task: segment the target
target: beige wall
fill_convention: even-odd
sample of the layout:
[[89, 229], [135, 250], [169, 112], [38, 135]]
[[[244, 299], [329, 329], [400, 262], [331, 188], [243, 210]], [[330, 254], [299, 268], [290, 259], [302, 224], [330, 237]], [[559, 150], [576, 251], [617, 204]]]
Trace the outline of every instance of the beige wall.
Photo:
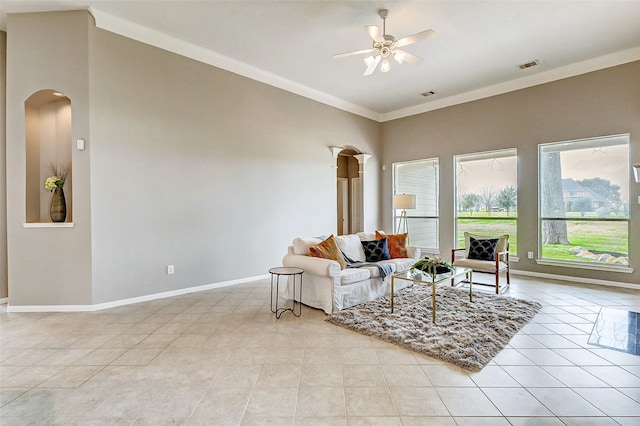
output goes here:
[[383, 179], [382, 197], [384, 209], [384, 225], [391, 225], [391, 205], [392, 179], [390, 166], [394, 162], [435, 157], [440, 158], [440, 253], [448, 259], [454, 240], [454, 208], [453, 155], [508, 148], [518, 148], [518, 246], [520, 261], [512, 268], [532, 272], [564, 275], [630, 283], [640, 283], [640, 207], [637, 203], [640, 185], [633, 182], [629, 164], [620, 166], [629, 171], [631, 211], [630, 247], [629, 251], [631, 265], [637, 269], [633, 274], [614, 273], [555, 267], [544, 267], [526, 259], [527, 250], [537, 252], [537, 193], [538, 189], [537, 144], [607, 135], [630, 133], [630, 163], [640, 162], [640, 62], [635, 62], [485, 99], [389, 122], [383, 124], [384, 162], [387, 166]]
[[[437, 156], [441, 159], [441, 253], [447, 254], [453, 241], [453, 154], [517, 147], [519, 151], [519, 263], [513, 267], [527, 271], [580, 276], [623, 282], [640, 282], [638, 272], [629, 275], [544, 267], [528, 262], [523, 254], [537, 246], [537, 143], [631, 132], [631, 162], [639, 161], [640, 101], [640, 63], [635, 63], [382, 124], [365, 119], [252, 80], [95, 28], [88, 12], [12, 14], [8, 19], [6, 162], [7, 193], [8, 288], [11, 305], [61, 305], [94, 304], [266, 274], [268, 267], [279, 265], [290, 241], [297, 235], [321, 235], [336, 231], [336, 163], [329, 146], [351, 146], [373, 156], [365, 166], [365, 229], [391, 228], [391, 163]], [[25, 196], [24, 99], [44, 88], [63, 91], [72, 101], [72, 140], [86, 139], [85, 151], [72, 150], [74, 185], [73, 228], [25, 228]], [[633, 266], [639, 263], [640, 245], [633, 236], [629, 253]], [[638, 234], [638, 205], [632, 202], [632, 235]], [[638, 199], [640, 185], [631, 183], [631, 201]], [[175, 264], [175, 275], [166, 275], [166, 265]], [[0, 252], [0, 281], [4, 259]]]
[[6, 143], [6, 45], [6, 32], [0, 30], [0, 299], [6, 298], [8, 294], [7, 271], [7, 245], [6, 222]]
[[[372, 229], [378, 226], [378, 160], [381, 150], [380, 124], [307, 99], [96, 28], [87, 12], [10, 15], [8, 20], [9, 44], [9, 149], [9, 282], [10, 305], [62, 305], [95, 304], [262, 275], [271, 267], [279, 265], [288, 245], [295, 236], [328, 234], [336, 230], [336, 168], [330, 147], [348, 145], [374, 156], [369, 162], [365, 212]], [[24, 228], [25, 206], [24, 99], [44, 87], [67, 93], [72, 103], [72, 139], [86, 139], [86, 150], [73, 152], [74, 228]], [[166, 265], [175, 264], [175, 275], [166, 275]], [[45, 257], [52, 251], [61, 254], [53, 260]]]
[[[273, 87], [94, 28], [91, 33], [91, 133], [90, 142], [92, 189], [93, 302], [97, 303], [267, 274], [268, 267], [281, 265], [281, 260], [293, 238], [302, 235], [323, 235], [336, 231], [336, 169], [330, 146], [351, 145], [378, 158], [380, 154], [380, 124], [355, 116]], [[378, 191], [377, 160], [372, 159], [367, 203], [377, 221]], [[175, 275], [166, 275], [166, 266], [175, 265]]]
[[22, 225], [26, 220], [26, 198], [25, 101], [33, 94], [43, 89], [57, 90], [68, 96], [73, 104], [71, 139], [86, 138], [89, 133], [88, 32], [93, 21], [87, 12], [58, 12], [9, 15], [7, 21], [7, 148], [7, 221], [9, 305], [83, 305], [92, 303], [90, 193], [89, 158], [86, 152], [71, 150], [74, 180], [73, 191], [74, 198], [73, 211], [74, 228], [26, 228]]

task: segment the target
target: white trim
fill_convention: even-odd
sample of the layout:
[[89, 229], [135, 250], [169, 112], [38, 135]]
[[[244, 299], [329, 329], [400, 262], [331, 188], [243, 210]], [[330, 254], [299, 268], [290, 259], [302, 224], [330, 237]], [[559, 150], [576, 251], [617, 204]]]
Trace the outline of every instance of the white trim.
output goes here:
[[58, 223], [23, 223], [23, 227], [26, 228], [69, 228], [74, 227], [74, 223], [72, 222], [62, 222]]
[[512, 269], [510, 269], [511, 274], [528, 276], [549, 279], [564, 281], [569, 281], [575, 283], [579, 283], [592, 284], [623, 288], [638, 289], [640, 288], [640, 284], [634, 283], [627, 283], [612, 281], [587, 278], [571, 276], [542, 273], [527, 271]]
[[579, 75], [640, 60], [640, 47], [634, 48], [587, 60], [544, 72], [486, 87], [422, 104], [381, 114], [380, 122], [384, 122], [419, 114], [451, 106], [494, 96]]
[[0, 298], [0, 304], [7, 304], [9, 299], [7, 298], [9, 297], [4, 297], [6, 298]]
[[284, 90], [354, 114], [380, 122], [381, 114], [358, 105], [295, 82], [216, 52], [176, 38], [152, 29], [115, 16], [90, 6], [89, 11], [93, 16], [97, 27], [146, 44], [157, 47], [182, 56], [202, 62]]
[[548, 259], [536, 259], [535, 263], [540, 265], [549, 266], [566, 267], [571, 268], [593, 270], [606, 272], [629, 273], [633, 273], [634, 269], [630, 267], [622, 265], [605, 264], [582, 262], [576, 262]]
[[9, 304], [7, 307], [7, 312], [76, 312], [95, 311], [159, 299], [171, 297], [197, 292], [240, 284], [269, 278], [269, 274], [244, 278], [216, 283], [199, 286], [180, 289], [131, 298], [91, 305], [26, 305], [14, 306]]
[[379, 122], [384, 122], [406, 117], [506, 93], [615, 66], [640, 60], [640, 47], [633, 48], [520, 78], [414, 106], [384, 113], [380, 113], [298, 83], [221, 54], [110, 14], [90, 6], [89, 11], [93, 16], [97, 27], [170, 52], [202, 62], [325, 104]]

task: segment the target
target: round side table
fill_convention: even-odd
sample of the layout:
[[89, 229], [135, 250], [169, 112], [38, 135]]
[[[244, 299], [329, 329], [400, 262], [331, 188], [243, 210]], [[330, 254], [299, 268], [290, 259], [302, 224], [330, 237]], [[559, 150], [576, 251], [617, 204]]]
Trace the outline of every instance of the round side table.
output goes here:
[[[280, 318], [285, 311], [291, 311], [295, 317], [301, 316], [301, 312], [302, 306], [301, 302], [302, 294], [302, 274], [304, 273], [304, 269], [295, 267], [276, 267], [268, 270], [271, 275], [271, 311], [276, 314], [276, 319]], [[292, 306], [289, 308], [284, 307], [278, 308], [279, 282], [281, 276], [287, 277], [291, 276], [293, 280], [293, 297]], [[298, 281], [299, 294], [298, 295], [298, 313], [295, 312], [296, 298], [296, 281]], [[275, 297], [274, 296], [274, 283], [276, 288]]]

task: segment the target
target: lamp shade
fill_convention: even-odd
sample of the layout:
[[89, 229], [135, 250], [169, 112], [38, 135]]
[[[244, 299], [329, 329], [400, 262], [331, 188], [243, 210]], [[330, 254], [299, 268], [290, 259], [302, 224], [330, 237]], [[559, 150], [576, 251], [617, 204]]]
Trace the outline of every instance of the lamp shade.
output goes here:
[[415, 209], [416, 205], [416, 198], [415, 194], [397, 194], [393, 196], [393, 201], [392, 205], [393, 209]]

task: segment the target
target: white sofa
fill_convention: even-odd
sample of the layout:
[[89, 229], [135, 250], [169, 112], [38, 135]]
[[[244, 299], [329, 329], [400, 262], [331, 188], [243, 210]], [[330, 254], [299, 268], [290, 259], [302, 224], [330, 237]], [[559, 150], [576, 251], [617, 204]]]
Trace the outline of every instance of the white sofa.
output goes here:
[[[328, 314], [390, 294], [390, 275], [383, 279], [380, 275], [380, 269], [375, 266], [369, 266], [342, 269], [337, 261], [311, 256], [309, 247], [320, 243], [322, 238], [296, 238], [288, 249], [288, 253], [283, 257], [283, 265], [287, 267], [299, 267], [304, 269], [302, 295], [299, 301], [299, 291], [296, 295], [296, 300], [306, 305], [323, 310]], [[365, 253], [361, 241], [376, 240], [374, 233], [360, 233], [334, 237], [342, 252], [354, 261], [366, 262]], [[389, 264], [393, 273], [402, 272], [410, 269], [414, 262], [420, 258], [421, 252], [420, 248], [412, 246], [407, 246], [407, 257], [384, 260], [378, 262]], [[285, 298], [293, 299], [292, 282], [288, 281], [285, 293]], [[396, 282], [396, 290], [411, 286], [410, 282], [403, 280]]]

